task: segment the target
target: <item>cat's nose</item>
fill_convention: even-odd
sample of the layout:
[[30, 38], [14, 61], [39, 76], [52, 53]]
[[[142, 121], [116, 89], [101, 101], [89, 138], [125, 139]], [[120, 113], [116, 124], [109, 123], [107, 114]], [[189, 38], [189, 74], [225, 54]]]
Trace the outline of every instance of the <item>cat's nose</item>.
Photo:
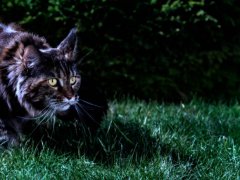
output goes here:
[[70, 100], [74, 97], [72, 96], [66, 96], [67, 99]]
[[66, 93], [65, 96], [68, 100], [70, 100], [75, 96], [71, 93]]
[[70, 104], [68, 105], [72, 105], [76, 104], [76, 100], [75, 97], [71, 97], [73, 98], [64, 98], [63, 102]]

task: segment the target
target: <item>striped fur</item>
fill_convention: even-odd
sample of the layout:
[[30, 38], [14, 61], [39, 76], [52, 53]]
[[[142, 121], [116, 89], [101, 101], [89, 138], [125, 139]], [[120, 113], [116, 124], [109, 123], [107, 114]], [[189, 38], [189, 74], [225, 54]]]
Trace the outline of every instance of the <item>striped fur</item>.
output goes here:
[[[41, 123], [43, 120], [50, 119], [54, 120], [57, 115], [63, 113], [73, 106], [77, 106], [79, 98], [77, 93], [80, 87], [81, 81], [81, 77], [76, 66], [77, 44], [76, 29], [72, 29], [69, 34], [56, 48], [52, 48], [46, 41], [45, 39], [31, 33], [25, 32], [19, 27], [13, 24], [8, 26], [0, 24], [0, 109], [0, 142], [6, 146], [18, 144], [20, 137], [23, 132], [24, 124], [31, 120]], [[49, 80], [53, 78], [57, 80], [57, 84], [54, 87], [49, 84]], [[71, 77], [74, 81], [74, 83], [70, 82]]]

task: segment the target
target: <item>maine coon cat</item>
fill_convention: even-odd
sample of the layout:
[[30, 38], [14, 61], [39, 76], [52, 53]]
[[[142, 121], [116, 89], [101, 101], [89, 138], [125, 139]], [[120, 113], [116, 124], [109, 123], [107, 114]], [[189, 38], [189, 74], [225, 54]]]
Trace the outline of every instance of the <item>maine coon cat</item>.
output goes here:
[[[76, 119], [85, 123], [90, 126], [98, 126], [102, 115], [105, 113], [106, 107], [105, 101], [101, 106], [86, 100], [82, 96], [90, 97], [91, 96], [88, 92], [89, 89], [85, 87], [82, 88], [84, 80], [80, 74], [77, 64], [79, 59], [78, 54], [78, 46], [77, 29], [73, 28], [65, 39], [55, 48], [51, 47], [44, 38], [38, 36], [24, 31], [19, 27], [15, 25], [7, 25], [0, 24], [0, 142], [2, 146], [13, 146], [18, 145], [23, 134], [32, 133], [36, 130], [35, 127], [39, 127], [40, 125], [53, 126], [59, 118], [67, 123], [72, 119]], [[92, 112], [83, 106], [91, 106]]]

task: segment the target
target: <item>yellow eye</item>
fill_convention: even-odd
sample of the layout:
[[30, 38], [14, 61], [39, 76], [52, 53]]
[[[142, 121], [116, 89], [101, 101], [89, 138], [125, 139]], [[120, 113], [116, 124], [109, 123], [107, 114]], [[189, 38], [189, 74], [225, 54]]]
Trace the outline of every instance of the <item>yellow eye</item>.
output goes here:
[[76, 77], [74, 76], [70, 78], [70, 84], [72, 85], [76, 83]]
[[48, 82], [50, 86], [55, 87], [56, 87], [58, 80], [55, 78], [51, 78], [53, 79], [49, 79]]

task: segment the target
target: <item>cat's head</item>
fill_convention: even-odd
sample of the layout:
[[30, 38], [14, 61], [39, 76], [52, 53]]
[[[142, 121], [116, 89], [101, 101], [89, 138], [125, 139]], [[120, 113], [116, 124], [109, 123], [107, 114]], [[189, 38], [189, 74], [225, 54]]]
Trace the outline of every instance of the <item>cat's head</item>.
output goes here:
[[48, 46], [43, 48], [39, 48], [35, 45], [31, 43], [29, 44], [23, 43], [19, 45], [15, 58], [16, 59], [19, 72], [14, 72], [17, 76], [15, 85], [15, 89], [18, 100], [32, 116], [38, 116], [45, 113], [50, 116], [66, 111], [72, 106], [76, 106], [78, 102], [78, 93], [81, 83], [81, 77], [77, 65], [78, 58], [77, 57], [77, 31], [74, 27], [70, 32], [66, 38], [55, 48]]

